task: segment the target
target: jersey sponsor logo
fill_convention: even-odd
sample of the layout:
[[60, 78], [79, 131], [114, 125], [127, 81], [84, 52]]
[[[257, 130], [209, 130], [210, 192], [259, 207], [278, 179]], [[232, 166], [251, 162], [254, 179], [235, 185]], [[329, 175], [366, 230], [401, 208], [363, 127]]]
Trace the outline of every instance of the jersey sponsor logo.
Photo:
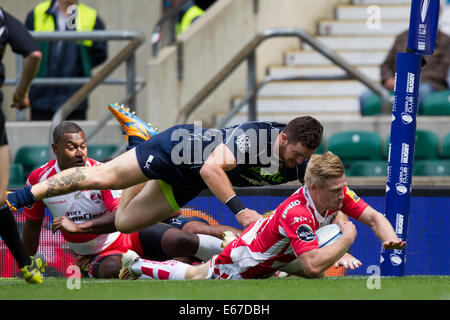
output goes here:
[[311, 223], [313, 222], [309, 219], [305, 217], [301, 217], [295, 216], [297, 217], [294, 217], [292, 222], [290, 223], [292, 224], [296, 224], [300, 222], [305, 222], [303, 221]]
[[285, 219], [289, 210], [296, 206], [301, 204], [302, 203], [298, 200], [293, 200], [295, 201], [290, 202], [284, 211], [283, 210], [282, 218]]
[[145, 164], [144, 169], [148, 170], [150, 167], [151, 162], [153, 161], [154, 157], [153, 155], [149, 155], [148, 159], [147, 159]]
[[248, 135], [244, 133], [243, 133], [236, 138], [236, 143], [237, 147], [241, 153], [244, 153], [249, 152], [249, 151], [251, 147], [250, 139]]
[[354, 202], [358, 202], [360, 199], [354, 191], [349, 188], [347, 188], [346, 193], [348, 196], [352, 198]]
[[303, 224], [299, 226], [297, 230], [297, 234], [299, 239], [305, 242], [310, 242], [314, 240], [315, 239], [315, 235], [313, 231], [310, 226], [306, 224]]
[[77, 210], [75, 211], [70, 211], [66, 213], [66, 217], [67, 217], [73, 222], [80, 221], [85, 222], [83, 221], [93, 220], [98, 218], [102, 216], [108, 212], [106, 209], [105, 211], [98, 213], [82, 213], [81, 211]]

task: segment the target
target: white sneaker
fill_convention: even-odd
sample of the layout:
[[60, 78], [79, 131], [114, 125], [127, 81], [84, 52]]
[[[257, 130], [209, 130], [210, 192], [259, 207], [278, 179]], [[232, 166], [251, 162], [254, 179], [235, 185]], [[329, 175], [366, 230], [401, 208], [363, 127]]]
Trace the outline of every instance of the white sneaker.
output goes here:
[[223, 239], [221, 246], [223, 248], [227, 247], [226, 246], [237, 238], [237, 235], [231, 231], [224, 231], [222, 234], [222, 241]]
[[122, 280], [135, 280], [139, 278], [139, 275], [135, 274], [132, 270], [131, 266], [138, 260], [140, 259], [140, 256], [135, 252], [129, 249], [126, 253], [122, 254], [122, 267], [119, 273], [119, 279]]

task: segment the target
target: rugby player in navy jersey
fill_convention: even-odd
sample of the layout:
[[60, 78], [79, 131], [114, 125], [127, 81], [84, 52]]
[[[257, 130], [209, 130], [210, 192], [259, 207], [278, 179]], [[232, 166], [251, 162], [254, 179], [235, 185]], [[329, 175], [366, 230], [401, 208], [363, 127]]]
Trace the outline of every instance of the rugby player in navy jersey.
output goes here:
[[246, 227], [261, 217], [256, 211], [246, 208], [236, 195], [233, 187], [276, 185], [296, 180], [303, 181], [307, 161], [321, 143], [323, 127], [316, 119], [306, 116], [293, 119], [287, 125], [273, 122], [250, 122], [229, 128], [219, 129], [208, 129], [193, 125], [177, 125], [157, 134], [155, 129], [131, 113], [125, 107], [111, 104], [107, 107], [119, 121], [129, 144], [129, 150], [116, 158], [100, 166], [72, 168], [61, 172], [42, 182], [9, 194], [8, 199], [10, 207], [15, 208], [26, 206], [45, 198], [69, 193], [77, 190], [94, 189], [125, 189], [115, 219], [115, 227], [121, 232], [130, 233], [154, 224], [170, 216], [204, 190], [209, 188], [213, 194], [233, 212], [241, 225]]

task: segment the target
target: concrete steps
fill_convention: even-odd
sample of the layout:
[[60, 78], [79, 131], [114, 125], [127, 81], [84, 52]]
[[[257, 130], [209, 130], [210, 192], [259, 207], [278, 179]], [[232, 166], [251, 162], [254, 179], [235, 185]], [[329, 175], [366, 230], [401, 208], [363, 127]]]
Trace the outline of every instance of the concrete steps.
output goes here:
[[318, 97], [341, 96], [359, 96], [365, 88], [363, 84], [356, 80], [317, 80], [313, 81], [302, 80], [298, 81], [278, 81], [270, 83], [263, 87], [259, 92], [259, 97], [296, 97], [313, 96]]
[[[359, 105], [353, 96], [331, 96], [323, 97], [321, 100], [320, 108], [317, 108], [317, 97], [311, 96], [305, 96], [303, 97], [261, 97], [257, 99], [257, 106], [258, 114], [270, 114], [274, 115], [281, 114], [297, 114], [318, 115], [335, 114], [337, 109], [339, 110], [340, 114], [350, 114], [359, 115]], [[247, 104], [241, 109], [241, 113], [246, 114], [248, 111]], [[238, 104], [241, 100], [241, 98], [234, 99], [234, 104]]]
[[[339, 121], [340, 117], [351, 118], [356, 122], [363, 118], [359, 114], [359, 96], [366, 90], [366, 86], [357, 80], [283, 80], [283, 78], [318, 76], [329, 77], [345, 75], [345, 71], [314, 50], [303, 42], [298, 50], [290, 50], [284, 53], [283, 65], [268, 66], [267, 75], [278, 80], [267, 84], [259, 92], [257, 99], [257, 110], [258, 120], [269, 120], [285, 122], [300, 114], [309, 114], [319, 118], [330, 117]], [[325, 19], [318, 21], [316, 39], [328, 47], [353, 66], [366, 75], [376, 83], [380, 82], [380, 73], [379, 66], [383, 62], [397, 35], [409, 27], [410, 0], [355, 0], [348, 4], [340, 4], [335, 7], [335, 19]], [[237, 123], [248, 120], [246, 105], [232, 122]], [[239, 102], [241, 98], [234, 98], [232, 104]], [[218, 115], [218, 119], [226, 115]]]
[[320, 20], [318, 27], [318, 35], [365, 35], [369, 36], [374, 35], [389, 35], [394, 36], [408, 29], [409, 25], [409, 18], [404, 20], [384, 20], [377, 26], [373, 25], [367, 20]]
[[379, 17], [381, 21], [388, 20], [395, 20], [400, 19], [405, 20], [409, 20], [410, 14], [410, 3], [406, 4], [374, 4], [370, 5], [366, 4], [354, 5], [356, 4], [351, 5], [345, 4], [336, 6], [336, 20], [363, 20], [369, 17]]
[[[317, 36], [316, 39], [320, 41], [320, 42], [334, 50], [389, 50], [394, 42], [396, 36], [392, 35], [374, 35], [369, 37], [364, 35], [329, 35], [327, 36]], [[304, 43], [302, 45], [302, 49], [307, 50], [313, 50], [308, 44]]]
[[[333, 65], [304, 66], [290, 66], [284, 65], [282, 66], [271, 66], [268, 70], [268, 75], [274, 78], [291, 77], [309, 76], [313, 75], [320, 76], [331, 76], [329, 75], [338, 76], [344, 75], [347, 73], [343, 69], [337, 66]], [[356, 65], [355, 68], [370, 78], [375, 81], [380, 81], [380, 73], [378, 65]]]
[[[341, 50], [334, 52], [353, 65], [363, 65], [361, 64], [379, 66], [383, 62], [388, 52], [387, 50]], [[334, 65], [331, 61], [316, 51], [304, 50], [299, 51], [285, 52], [284, 61], [287, 66], [298, 66], [305, 65], [309, 66], [313, 65], [317, 66], [330, 65]]]

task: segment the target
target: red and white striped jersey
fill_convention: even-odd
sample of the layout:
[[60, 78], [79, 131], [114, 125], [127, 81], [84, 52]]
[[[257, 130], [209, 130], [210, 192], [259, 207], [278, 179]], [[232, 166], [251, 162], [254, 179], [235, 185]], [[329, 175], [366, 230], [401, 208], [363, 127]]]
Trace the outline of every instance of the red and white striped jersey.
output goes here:
[[[25, 207], [23, 213], [26, 219], [37, 221], [43, 220], [46, 206], [54, 217], [66, 216], [75, 223], [80, 224], [97, 218], [105, 214], [109, 214], [117, 209], [120, 202], [121, 190], [83, 190], [64, 195], [47, 198], [37, 202], [30, 208]], [[63, 236], [71, 248], [76, 254], [87, 255], [97, 254], [111, 245], [119, 236], [121, 232], [115, 232], [107, 234], [91, 234], [93, 233], [72, 234], [62, 231]], [[52, 160], [34, 171], [30, 174], [27, 180], [27, 186], [33, 185], [45, 180], [61, 171], [56, 160]], [[102, 163], [92, 159], [87, 159], [86, 166], [95, 166]]]
[[351, 190], [345, 187], [345, 197], [340, 208], [333, 211], [328, 211], [323, 217], [317, 212], [306, 188], [302, 187], [278, 206], [272, 216], [260, 219], [246, 229], [242, 235], [230, 243], [221, 254], [215, 256], [211, 259], [208, 277], [220, 279], [263, 278], [268, 277], [303, 253], [318, 248], [318, 242], [315, 232], [319, 227], [332, 223], [339, 210], [357, 220], [368, 204], [361, 199]]

